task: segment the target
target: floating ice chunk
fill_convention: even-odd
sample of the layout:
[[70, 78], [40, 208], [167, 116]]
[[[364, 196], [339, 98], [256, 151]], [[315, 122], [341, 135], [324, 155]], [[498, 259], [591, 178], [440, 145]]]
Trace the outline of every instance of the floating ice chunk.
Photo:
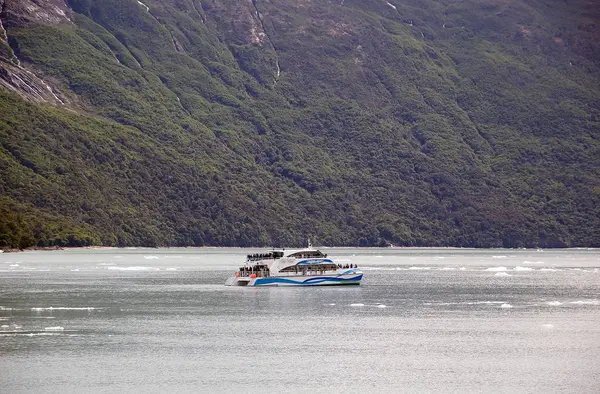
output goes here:
[[553, 272], [560, 271], [559, 269], [549, 268], [541, 268], [540, 271], [544, 271]]
[[512, 269], [515, 271], [533, 271], [533, 268], [527, 267], [525, 267], [517, 266]]
[[431, 267], [424, 267], [412, 266], [408, 269], [411, 270], [430, 270], [433, 268]]
[[174, 268], [170, 267], [172, 268], [167, 268], [164, 270], [169, 271], [177, 271], [177, 268]]
[[327, 305], [331, 306], [335, 306], [337, 304], [333, 303], [331, 303]]
[[386, 308], [387, 306], [383, 304], [380, 304], [376, 306], [379, 308]]
[[562, 302], [558, 301], [550, 301], [546, 303], [547, 305], [552, 306], [559, 306], [563, 304]]
[[508, 277], [513, 276], [505, 272], [498, 272], [494, 274], [494, 276], [499, 277]]
[[365, 305], [362, 303], [352, 303], [354, 304], [350, 304], [350, 306], [355, 307], [361, 307]]
[[498, 266], [500, 267], [491, 267], [484, 270], [486, 271], [507, 271], [507, 268], [503, 266]]
[[571, 304], [582, 305], [600, 305], [600, 301], [598, 300], [577, 300], [579, 301], [575, 301], [571, 302]]
[[10, 264], [9, 267], [19, 267], [19, 264]]
[[502, 258], [506, 258], [509, 256], [503, 255], [499, 255], [495, 256], [492, 256], [492, 258], [500, 259]]
[[523, 261], [523, 264], [528, 265], [537, 265], [546, 264], [542, 261]]
[[11, 327], [8, 325], [3, 325], [1, 326], [0, 327], [0, 328], [4, 328], [2, 329], [7, 328]]
[[158, 271], [161, 269], [154, 267], [137, 266], [125, 267], [112, 266], [106, 268], [110, 270], [125, 271]]
[[514, 307], [511, 304], [505, 303], [501, 305], [500, 308], [509, 309]]
[[64, 327], [59, 326], [55, 326], [53, 327], [47, 327], [46, 326], [45, 331], [64, 331]]
[[56, 307], [50, 306], [52, 307], [35, 307], [30, 309], [33, 311], [45, 311], [64, 310], [88, 311], [94, 310], [97, 308], [93, 307]]
[[155, 256], [151, 255], [152, 256], [144, 256], [145, 259], [159, 259], [159, 256]]

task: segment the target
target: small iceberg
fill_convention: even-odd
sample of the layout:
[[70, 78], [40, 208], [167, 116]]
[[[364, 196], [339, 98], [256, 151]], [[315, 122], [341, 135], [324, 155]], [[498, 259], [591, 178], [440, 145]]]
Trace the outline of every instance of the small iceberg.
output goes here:
[[600, 301], [596, 300], [581, 300], [577, 301], [574, 301], [570, 302], [571, 304], [582, 305], [600, 305]]
[[508, 277], [513, 276], [505, 272], [498, 272], [494, 274], [494, 276], [499, 277]]
[[64, 331], [64, 327], [59, 326], [56, 326], [52, 327], [47, 327], [46, 326], [45, 331], [50, 331], [55, 332], [60, 331]]
[[511, 304], [505, 303], [501, 305], [500, 308], [507, 309], [513, 308], [513, 306]]

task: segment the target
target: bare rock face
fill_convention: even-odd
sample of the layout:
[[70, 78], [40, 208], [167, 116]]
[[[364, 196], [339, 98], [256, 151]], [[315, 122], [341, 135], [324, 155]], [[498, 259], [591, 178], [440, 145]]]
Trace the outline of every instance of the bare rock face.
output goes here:
[[262, 46], [265, 42], [267, 38], [261, 22], [259, 13], [253, 0], [246, 0], [242, 1], [234, 0], [214, 0], [203, 5], [204, 11], [215, 19], [222, 30], [226, 32], [229, 39], [238, 45], [251, 44]]
[[9, 29], [17, 27], [22, 27], [32, 23], [54, 25], [71, 21], [72, 12], [64, 0], [0, 0], [0, 17], [5, 29]]
[[15, 92], [27, 100], [34, 102], [43, 102], [55, 104], [66, 104], [56, 93], [60, 94], [57, 90], [30, 71], [26, 70], [22, 67], [15, 66], [11, 64], [4, 64], [0, 63], [0, 86]]
[[59, 96], [60, 94], [57, 89], [51, 86], [31, 70], [26, 69], [21, 63], [10, 46], [9, 37], [10, 29], [22, 27], [32, 24], [47, 24], [54, 25], [71, 22], [70, 17], [72, 13], [64, 0], [0, 0], [0, 87], [13, 91], [30, 101], [39, 102], [46, 102], [56, 104], [66, 104]]

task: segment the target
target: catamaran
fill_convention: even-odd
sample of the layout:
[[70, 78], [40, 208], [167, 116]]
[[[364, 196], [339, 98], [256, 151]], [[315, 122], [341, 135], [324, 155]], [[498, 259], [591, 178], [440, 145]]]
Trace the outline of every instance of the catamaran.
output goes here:
[[230, 286], [305, 286], [328, 285], [359, 285], [363, 275], [362, 271], [354, 264], [337, 264], [320, 251], [309, 245], [309, 248], [287, 252], [283, 250], [273, 250], [266, 253], [248, 255], [245, 263], [233, 276], [227, 279], [225, 285]]

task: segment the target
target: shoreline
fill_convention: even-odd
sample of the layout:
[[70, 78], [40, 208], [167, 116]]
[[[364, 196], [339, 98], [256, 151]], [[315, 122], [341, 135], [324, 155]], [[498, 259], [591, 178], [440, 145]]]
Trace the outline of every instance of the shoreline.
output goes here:
[[[136, 246], [119, 247], [115, 246], [89, 246], [73, 247], [51, 246], [49, 247], [33, 247], [22, 249], [16, 249], [12, 248], [4, 249], [0, 249], [0, 253], [15, 253], [24, 252], [47, 251], [108, 250], [132, 250], [189, 249], [228, 249], [251, 250], [257, 249], [264, 250], [276, 250], [281, 249], [285, 250], [302, 249], [304, 247], [275, 248], [271, 247], [251, 246], [246, 247], [234, 246], [164, 246], [158, 247]], [[546, 250], [551, 251], [566, 251], [571, 250], [594, 251], [600, 251], [600, 248], [594, 247], [549, 248], [484, 248], [462, 247], [449, 246], [445, 247], [437, 246], [396, 246], [390, 247], [368, 246], [317, 246], [316, 249], [359, 249], [366, 250], [368, 249], [379, 250], [465, 250], [482, 251], [487, 250], [510, 251], [523, 251], [542, 252]]]

